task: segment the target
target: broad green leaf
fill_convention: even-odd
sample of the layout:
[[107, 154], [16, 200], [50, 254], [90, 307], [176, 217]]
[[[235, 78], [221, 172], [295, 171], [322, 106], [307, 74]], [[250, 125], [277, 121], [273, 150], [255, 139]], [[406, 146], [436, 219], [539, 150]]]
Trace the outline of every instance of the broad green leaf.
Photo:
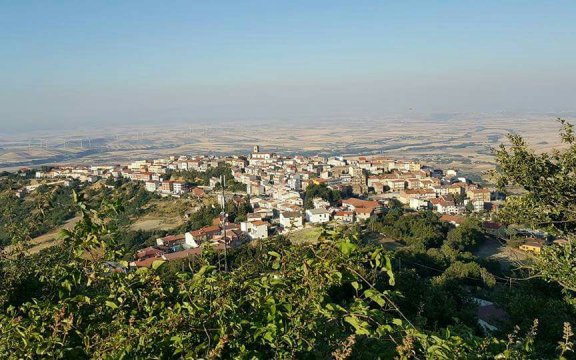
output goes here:
[[157, 269], [163, 264], [166, 262], [163, 260], [155, 260], [152, 264], [152, 269], [156, 270]]

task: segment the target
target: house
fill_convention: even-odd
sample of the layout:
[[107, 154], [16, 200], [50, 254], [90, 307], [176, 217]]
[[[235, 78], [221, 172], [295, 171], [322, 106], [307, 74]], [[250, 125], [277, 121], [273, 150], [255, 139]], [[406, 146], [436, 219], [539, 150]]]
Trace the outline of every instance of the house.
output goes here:
[[320, 208], [327, 209], [330, 205], [331, 204], [327, 201], [321, 198], [318, 197], [313, 199], [313, 205], [315, 209], [322, 209]]
[[341, 223], [350, 223], [354, 222], [354, 212], [350, 211], [336, 211], [334, 214], [334, 220]]
[[268, 237], [268, 231], [269, 223], [265, 221], [259, 220], [248, 222], [241, 222], [241, 230], [247, 233], [250, 239], [263, 239]]
[[437, 199], [432, 199], [430, 200], [431, 204], [435, 210], [439, 213], [444, 214], [450, 214], [459, 213], [458, 208], [455, 204], [454, 201], [447, 200], [443, 198], [435, 198]]
[[171, 193], [173, 190], [173, 182], [169, 181], [165, 181], [160, 184], [160, 190], [163, 192], [167, 193]]
[[154, 192], [156, 191], [158, 187], [158, 183], [155, 181], [146, 181], [145, 185], [145, 189], [150, 192]]
[[519, 246], [519, 249], [524, 251], [527, 252], [531, 252], [535, 254], [540, 254], [543, 246], [543, 241], [536, 239], [529, 239], [527, 242]]
[[138, 250], [136, 254], [136, 258], [139, 260], [143, 260], [149, 258], [155, 258], [160, 256], [164, 254], [164, 251], [156, 247], [150, 246], [145, 248]]
[[381, 182], [373, 182], [372, 184], [372, 188], [373, 188], [375, 193], [378, 194], [380, 194], [385, 193], [387, 188], [386, 187], [385, 183]]
[[161, 258], [151, 257], [141, 260], [137, 260], [132, 262], [130, 262], [130, 266], [133, 267], [145, 267], [150, 268], [155, 261], [163, 260]]
[[162, 260], [169, 261], [177, 260], [196, 256], [197, 255], [201, 254], [202, 250], [202, 248], [200, 247], [196, 247], [175, 252], [163, 254], [162, 256]]
[[490, 204], [482, 200], [474, 199], [476, 200], [465, 200], [465, 202], [466, 204], [471, 203], [475, 212], [480, 212], [485, 210], [486, 206], [486, 204]]
[[379, 209], [381, 206], [377, 201], [373, 201], [363, 200], [355, 198], [351, 198], [343, 200], [342, 201], [342, 206], [347, 209], [351, 211], [354, 211], [360, 208], [364, 208], [372, 210], [371, 211]]
[[216, 177], [211, 177], [209, 180], [209, 187], [212, 188], [216, 187], [219, 183], [220, 184], [221, 179]]
[[249, 213], [245, 216], [247, 216], [247, 221], [251, 222], [249, 221], [263, 220], [263, 218], [262, 214], [256, 213]]
[[220, 226], [216, 225], [210, 225], [212, 226], [207, 226], [197, 230], [193, 231], [190, 232], [191, 236], [191, 240], [193, 240], [197, 243], [198, 243], [210, 240], [216, 235], [221, 233], [221, 230]]
[[411, 199], [426, 199], [430, 200], [436, 197], [436, 192], [430, 188], [424, 189], [409, 189], [401, 191], [398, 200], [404, 204], [409, 204]]
[[192, 193], [195, 197], [200, 198], [204, 197], [205, 195], [205, 191], [201, 188], [197, 187], [193, 189], [192, 188]]
[[173, 188], [173, 193], [178, 194], [182, 194], [188, 191], [186, 184], [183, 182], [178, 181], [174, 181], [172, 184]]
[[328, 222], [330, 219], [330, 213], [328, 210], [324, 209], [308, 209], [305, 213], [305, 217], [307, 222], [313, 223], [315, 224]]
[[470, 200], [474, 203], [475, 202], [490, 202], [491, 198], [491, 193], [489, 189], [483, 188], [478, 188], [474, 189], [470, 189], [467, 191], [467, 195]]
[[428, 209], [430, 205], [430, 201], [426, 199], [414, 198], [410, 198], [409, 201], [409, 207], [414, 210], [423, 210]]
[[384, 182], [392, 192], [397, 192], [405, 189], [406, 187], [406, 183], [404, 179], [388, 179]]
[[185, 235], [185, 237], [184, 246], [188, 248], [195, 248], [199, 247], [199, 245], [195, 240], [193, 236], [190, 232], [186, 232]]
[[456, 195], [463, 195], [465, 192], [465, 184], [459, 183], [455, 183], [450, 185], [449, 185], [447, 190], [449, 194]]
[[156, 242], [158, 246], [174, 247], [183, 244], [185, 239], [185, 235], [171, 235], [156, 239]]
[[354, 210], [356, 217], [356, 221], [368, 220], [374, 212], [375, 211], [371, 208], [356, 208], [355, 212]]
[[284, 229], [301, 228], [303, 227], [303, 222], [301, 212], [291, 211], [280, 212], [280, 224]]

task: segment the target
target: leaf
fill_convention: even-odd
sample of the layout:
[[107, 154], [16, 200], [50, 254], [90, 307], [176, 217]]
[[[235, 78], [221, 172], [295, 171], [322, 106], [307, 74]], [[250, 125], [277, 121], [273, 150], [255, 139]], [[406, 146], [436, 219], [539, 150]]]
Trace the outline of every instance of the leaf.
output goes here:
[[382, 307], [385, 305], [385, 301], [380, 294], [376, 291], [372, 289], [369, 289], [364, 292], [364, 294], [365, 296], [378, 304], [378, 305]]
[[389, 285], [394, 286], [395, 284], [395, 279], [390, 258], [391, 257], [386, 256], [386, 270], [387, 274], [389, 277]]
[[65, 229], [61, 229], [58, 234], [58, 239], [65, 240], [66, 240], [72, 237], [72, 233], [69, 230]]
[[357, 247], [357, 245], [348, 241], [343, 241], [339, 243], [338, 246], [341, 252], [345, 255], [350, 255]]
[[166, 262], [163, 260], [157, 260], [152, 263], [152, 269], [156, 270], [157, 269], [163, 264]]
[[269, 251], [268, 254], [277, 258], [281, 258], [281, 255], [277, 252], [273, 251]]
[[106, 301], [105, 305], [106, 303], [106, 307], [107, 306], [113, 309], [117, 309], [118, 307], [114, 302], [110, 301]]
[[198, 276], [202, 276], [204, 273], [209, 272], [210, 272], [216, 268], [215, 266], [209, 265], [204, 265], [206, 266], [202, 266], [198, 272], [195, 274]]
[[368, 327], [368, 323], [364, 321], [359, 320], [358, 318], [352, 315], [353, 316], [348, 316], [344, 318], [344, 320], [354, 327], [356, 331], [356, 334], [363, 335], [370, 335], [370, 333], [367, 328]]

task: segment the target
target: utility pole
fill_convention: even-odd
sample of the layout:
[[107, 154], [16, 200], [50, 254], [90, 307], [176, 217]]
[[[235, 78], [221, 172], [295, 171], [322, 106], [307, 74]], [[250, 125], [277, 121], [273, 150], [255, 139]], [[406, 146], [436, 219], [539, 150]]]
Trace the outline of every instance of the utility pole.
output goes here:
[[222, 213], [221, 211], [223, 222], [224, 246], [224, 255], [225, 265], [224, 263], [225, 272], [228, 272], [227, 251], [227, 240], [226, 227], [227, 215], [225, 212], [226, 201], [225, 196], [225, 189], [224, 191], [225, 183], [225, 175], [221, 176], [222, 199]]

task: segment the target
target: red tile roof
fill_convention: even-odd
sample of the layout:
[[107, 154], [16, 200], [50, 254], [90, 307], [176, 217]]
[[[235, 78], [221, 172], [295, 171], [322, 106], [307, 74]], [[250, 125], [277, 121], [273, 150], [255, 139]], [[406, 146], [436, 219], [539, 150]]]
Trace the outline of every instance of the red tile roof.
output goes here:
[[164, 254], [162, 257], [167, 261], [180, 259], [188, 257], [196, 256], [202, 252], [202, 248], [198, 247], [196, 248], [188, 249], [176, 252]]

